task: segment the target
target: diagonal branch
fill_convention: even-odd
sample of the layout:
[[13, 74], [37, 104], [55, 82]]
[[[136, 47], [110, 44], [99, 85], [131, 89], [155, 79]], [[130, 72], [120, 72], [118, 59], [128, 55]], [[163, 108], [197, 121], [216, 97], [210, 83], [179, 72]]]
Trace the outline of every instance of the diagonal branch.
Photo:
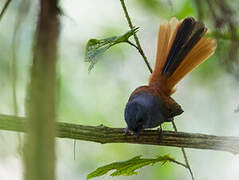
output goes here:
[[[147, 66], [147, 67], [152, 74], [153, 71], [147, 59], [147, 58], [144, 53], [143, 49], [142, 49], [138, 38], [136, 34], [137, 33], [134, 33], [134, 37], [137, 47], [138, 50], [142, 57], [144, 61]], [[126, 6], [124, 2], [124, 0], [120, 0], [123, 10], [129, 26], [132, 31], [134, 28], [134, 27], [129, 16]]]
[[[62, 138], [78, 139], [79, 140], [90, 141], [103, 144], [110, 143], [129, 143], [136, 144], [159, 145], [164, 146], [179, 147], [201, 149], [230, 152], [234, 154], [239, 154], [239, 137], [221, 136], [210, 135], [195, 133], [176, 132], [170, 131], [163, 131], [162, 139], [159, 138], [158, 130], [149, 130], [143, 131], [138, 139], [135, 136], [131, 135], [126, 136], [124, 132], [124, 128], [110, 128], [102, 125], [98, 126], [86, 126], [82, 125], [59, 122], [57, 124], [57, 137]], [[25, 125], [26, 118], [21, 117], [12, 116], [6, 115], [0, 115], [0, 129], [21, 132], [25, 132], [26, 123]]]

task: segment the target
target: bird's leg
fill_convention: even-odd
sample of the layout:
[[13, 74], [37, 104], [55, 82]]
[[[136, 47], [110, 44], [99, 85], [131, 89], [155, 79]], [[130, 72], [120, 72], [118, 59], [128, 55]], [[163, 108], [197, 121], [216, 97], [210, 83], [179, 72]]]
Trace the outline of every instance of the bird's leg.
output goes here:
[[158, 129], [159, 137], [158, 135], [159, 141], [160, 143], [162, 140], [163, 132], [161, 124], [160, 125]]
[[139, 140], [140, 132], [135, 132], [137, 133], [133, 133], [136, 135], [136, 139]]
[[162, 131], [162, 127], [160, 123], [158, 130], [160, 136], [161, 135], [163, 130]]

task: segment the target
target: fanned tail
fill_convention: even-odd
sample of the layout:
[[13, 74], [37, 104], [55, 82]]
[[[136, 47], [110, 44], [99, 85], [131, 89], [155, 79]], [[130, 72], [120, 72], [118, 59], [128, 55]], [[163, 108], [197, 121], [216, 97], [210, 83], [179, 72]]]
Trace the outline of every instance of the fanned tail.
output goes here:
[[180, 21], [175, 18], [171, 18], [170, 22], [166, 22], [160, 25], [159, 29], [158, 38], [157, 56], [154, 70], [151, 76], [149, 81], [149, 85], [153, 85], [160, 86], [166, 93], [170, 95], [174, 92], [173, 88], [184, 76], [207, 59], [211, 55], [214, 53], [216, 46], [216, 42], [213, 38], [203, 37], [207, 30], [203, 23], [196, 21], [192, 18], [186, 18]]

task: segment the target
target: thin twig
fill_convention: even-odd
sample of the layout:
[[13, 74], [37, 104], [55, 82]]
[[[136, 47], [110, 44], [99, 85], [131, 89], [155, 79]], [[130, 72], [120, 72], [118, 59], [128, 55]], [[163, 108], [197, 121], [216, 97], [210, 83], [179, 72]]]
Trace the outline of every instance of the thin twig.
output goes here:
[[[147, 59], [147, 58], [144, 53], [142, 49], [138, 38], [136, 34], [137, 33], [134, 33], [134, 37], [136, 44], [138, 48], [139, 53], [140, 53], [143, 58], [144, 61], [148, 68], [151, 73], [153, 72], [153, 71]], [[125, 16], [128, 22], [128, 24], [131, 30], [135, 29], [134, 28], [134, 27], [129, 16], [127, 9], [125, 5], [124, 0], [120, 0], [121, 4], [125, 14]]]
[[[194, 180], [194, 176], [188, 161], [188, 159], [184, 148], [183, 147], [181, 148], [185, 161], [186, 165], [191, 175], [192, 179], [193, 180]], [[177, 129], [176, 125], [174, 121], [172, 121], [172, 124], [175, 132], [178, 132]]]
[[[138, 48], [137, 48], [139, 52], [143, 58], [144, 61], [148, 68], [151, 73], [153, 72], [151, 67], [147, 59], [147, 58], [144, 53], [142, 48], [141, 47], [139, 40], [136, 34], [137, 33], [134, 33], [134, 37], [136, 44]], [[125, 14], [125, 16], [128, 22], [130, 29], [133, 30], [133, 26], [134, 27], [129, 16], [126, 6], [124, 2], [124, 0], [120, 0], [121, 4]], [[185, 162], [190, 173], [192, 177], [192, 180], [194, 180], [194, 177], [192, 171], [188, 162], [188, 159], [185, 151], [183, 147], [181, 148], [185, 161]], [[176, 126], [174, 122], [172, 122], [175, 132], [177, 132], [177, 130]]]
[[1, 20], [3, 16], [9, 5], [11, 1], [12, 0], [7, 0], [6, 3], [5, 3], [3, 8], [1, 12], [0, 13], [0, 20]]
[[74, 149], [73, 147], [74, 151], [74, 161], [76, 158], [76, 139], [74, 139]]
[[171, 158], [170, 157], [169, 161], [173, 162], [186, 168], [188, 168], [187, 165], [184, 164], [178, 161]]
[[127, 43], [134, 47], [139, 51], [138, 47], [133, 43], [129, 41], [126, 41]]

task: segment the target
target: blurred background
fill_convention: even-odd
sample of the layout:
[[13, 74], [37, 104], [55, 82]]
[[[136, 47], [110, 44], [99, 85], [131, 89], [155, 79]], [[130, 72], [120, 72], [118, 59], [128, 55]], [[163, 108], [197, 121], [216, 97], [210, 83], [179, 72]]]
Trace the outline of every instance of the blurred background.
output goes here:
[[[59, 44], [59, 57], [57, 73], [58, 94], [57, 103], [57, 115], [59, 121], [87, 125], [98, 125], [103, 124], [110, 127], [125, 127], [123, 112], [130, 93], [138, 86], [146, 84], [150, 74], [140, 55], [136, 49], [126, 44], [120, 44], [110, 49], [101, 57], [93, 70], [88, 74], [88, 63], [84, 62], [85, 46], [88, 40], [92, 38], [100, 39], [125, 33], [129, 28], [119, 1], [103, 0], [80, 1], [76, 0], [62, 0], [60, 4], [62, 9], [61, 22], [61, 32]], [[228, 136], [239, 136], [239, 66], [238, 59], [239, 37], [238, 14], [239, 4], [237, 0], [226, 1], [222, 0], [209, 0], [205, 1], [193, 0], [132, 0], [126, 2], [130, 16], [135, 26], [140, 27], [138, 34], [142, 47], [153, 68], [156, 52], [157, 32], [159, 23], [174, 16], [180, 19], [189, 16], [202, 20], [210, 30], [218, 43], [218, 47], [214, 55], [178, 84], [176, 93], [172, 96], [183, 108], [185, 112], [174, 120], [180, 131]], [[37, 22], [38, 1], [20, 0], [11, 3], [0, 23], [0, 114], [25, 116], [25, 107], [26, 89], [29, 81], [29, 72], [31, 65], [33, 36]], [[62, 180], [69, 179], [74, 180], [85, 179], [86, 175], [100, 166], [117, 161], [126, 160], [138, 155], [148, 158], [153, 158], [159, 155], [169, 154], [178, 160], [183, 162], [183, 157], [180, 148], [143, 145], [121, 144], [109, 144], [103, 145], [90, 142], [76, 141], [74, 158], [74, 140], [57, 138], [57, 179]], [[239, 180], [239, 156], [224, 152], [204, 150], [186, 149], [188, 157], [196, 179], [204, 180], [215, 179], [222, 180], [226, 179]], [[23, 134], [0, 130], [0, 180], [23, 180], [23, 166], [21, 160], [21, 154], [20, 145], [23, 145]], [[163, 179], [191, 179], [189, 172], [184, 168], [170, 163], [163, 165], [158, 164], [141, 169], [138, 175], [127, 177], [111, 177], [107, 175], [96, 179], [108, 180], [113, 179], [150, 180]], [[15, 107], [13, 88], [16, 89], [17, 108]], [[162, 129], [172, 129], [171, 124], [164, 124]], [[5, 2], [1, 0], [0, 5], [1, 10]]]

